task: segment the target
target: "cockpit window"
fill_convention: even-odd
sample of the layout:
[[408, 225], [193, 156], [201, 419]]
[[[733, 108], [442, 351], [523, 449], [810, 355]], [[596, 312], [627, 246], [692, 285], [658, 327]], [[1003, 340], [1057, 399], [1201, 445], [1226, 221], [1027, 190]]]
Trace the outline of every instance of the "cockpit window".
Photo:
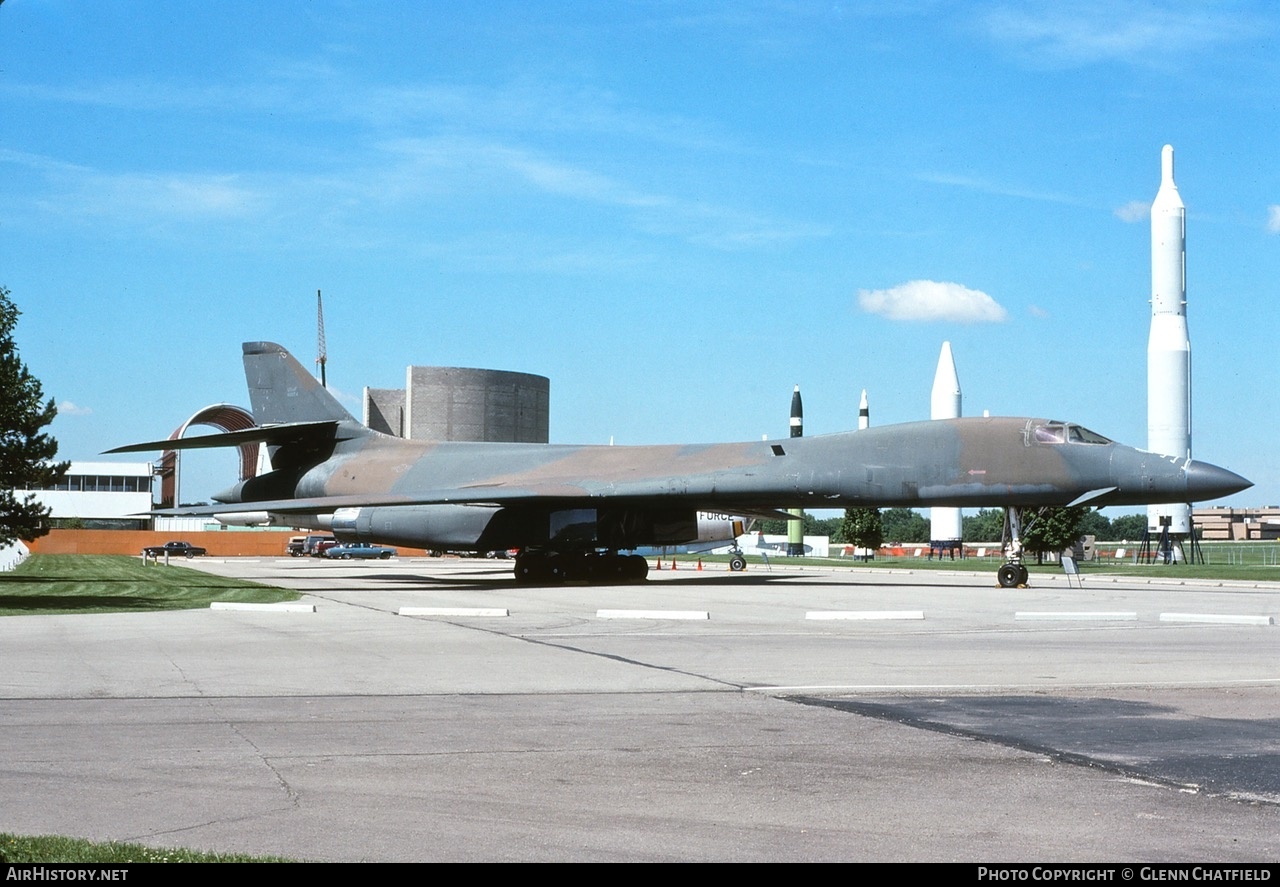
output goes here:
[[1032, 433], [1034, 441], [1038, 444], [1056, 445], [1069, 442], [1082, 444], [1103, 445], [1113, 443], [1110, 440], [1081, 426], [1053, 422], [1035, 426]]
[[1045, 444], [1061, 444], [1065, 442], [1065, 426], [1058, 424], [1037, 425], [1034, 430], [1034, 439], [1036, 443]]
[[1069, 428], [1071, 442], [1075, 443], [1094, 444], [1109, 444], [1113, 442], [1110, 440], [1081, 426], [1071, 425]]

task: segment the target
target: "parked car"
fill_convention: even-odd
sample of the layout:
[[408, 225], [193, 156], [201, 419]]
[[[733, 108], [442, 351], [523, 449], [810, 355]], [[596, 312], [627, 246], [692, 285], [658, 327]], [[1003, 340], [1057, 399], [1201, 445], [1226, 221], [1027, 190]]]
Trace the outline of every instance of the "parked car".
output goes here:
[[337, 544], [324, 550], [322, 556], [327, 558], [342, 559], [362, 558], [367, 559], [387, 559], [398, 554], [396, 549], [363, 542], [346, 544]]
[[323, 543], [337, 544], [334, 536], [326, 534], [312, 534], [305, 537], [302, 550], [302, 554], [309, 556], [316, 557], [320, 556], [319, 546]]
[[323, 557], [328, 550], [341, 544], [334, 538], [323, 539], [315, 545], [312, 554], [316, 557]]
[[306, 538], [305, 536], [295, 536], [290, 538], [286, 546], [286, 555], [293, 557], [299, 557], [303, 555], [303, 549]]
[[171, 557], [182, 556], [189, 558], [206, 555], [207, 551], [205, 548], [194, 546], [184, 541], [170, 541], [161, 546], [152, 546], [144, 548], [142, 552], [144, 557], [159, 558], [167, 555]]

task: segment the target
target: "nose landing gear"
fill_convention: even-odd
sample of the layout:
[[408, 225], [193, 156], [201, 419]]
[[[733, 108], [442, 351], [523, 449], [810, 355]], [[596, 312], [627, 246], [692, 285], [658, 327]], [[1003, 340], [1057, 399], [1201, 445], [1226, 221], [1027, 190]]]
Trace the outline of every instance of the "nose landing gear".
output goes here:
[[1021, 538], [1022, 509], [1012, 506], [1005, 508], [1005, 534], [1009, 541], [1005, 548], [1009, 560], [998, 569], [997, 576], [999, 585], [1004, 588], [1026, 587], [1030, 575], [1023, 561], [1023, 544]]

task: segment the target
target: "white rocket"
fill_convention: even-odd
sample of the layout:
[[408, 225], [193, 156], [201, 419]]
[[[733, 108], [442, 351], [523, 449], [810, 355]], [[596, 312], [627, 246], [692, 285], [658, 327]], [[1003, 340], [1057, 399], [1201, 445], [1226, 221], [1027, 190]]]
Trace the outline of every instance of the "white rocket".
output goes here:
[[858, 430], [864, 430], [869, 427], [869, 408], [867, 392], [864, 388], [861, 393], [858, 421]]
[[[1161, 183], [1151, 209], [1152, 315], [1148, 347], [1148, 449], [1152, 452], [1189, 460], [1191, 453], [1191, 420], [1190, 347], [1186, 315], [1185, 266], [1185, 207], [1174, 182], [1172, 145], [1165, 145], [1162, 150]], [[1185, 534], [1190, 532], [1190, 504], [1148, 506], [1148, 528], [1157, 531], [1165, 517], [1169, 518], [1170, 533]]]
[[[949, 341], [943, 341], [931, 394], [930, 420], [960, 418], [962, 414], [962, 396], [951, 347]], [[931, 540], [935, 542], [956, 541], [962, 539], [962, 517], [960, 508], [932, 507], [931, 512]]]

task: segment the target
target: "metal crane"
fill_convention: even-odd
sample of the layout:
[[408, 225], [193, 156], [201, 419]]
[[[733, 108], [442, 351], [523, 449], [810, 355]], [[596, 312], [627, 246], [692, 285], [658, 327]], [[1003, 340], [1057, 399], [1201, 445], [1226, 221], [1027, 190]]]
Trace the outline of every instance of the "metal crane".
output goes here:
[[317, 289], [317, 316], [318, 338], [318, 355], [316, 360], [319, 370], [322, 386], [327, 388], [326, 373], [327, 352], [325, 334], [321, 291]]

